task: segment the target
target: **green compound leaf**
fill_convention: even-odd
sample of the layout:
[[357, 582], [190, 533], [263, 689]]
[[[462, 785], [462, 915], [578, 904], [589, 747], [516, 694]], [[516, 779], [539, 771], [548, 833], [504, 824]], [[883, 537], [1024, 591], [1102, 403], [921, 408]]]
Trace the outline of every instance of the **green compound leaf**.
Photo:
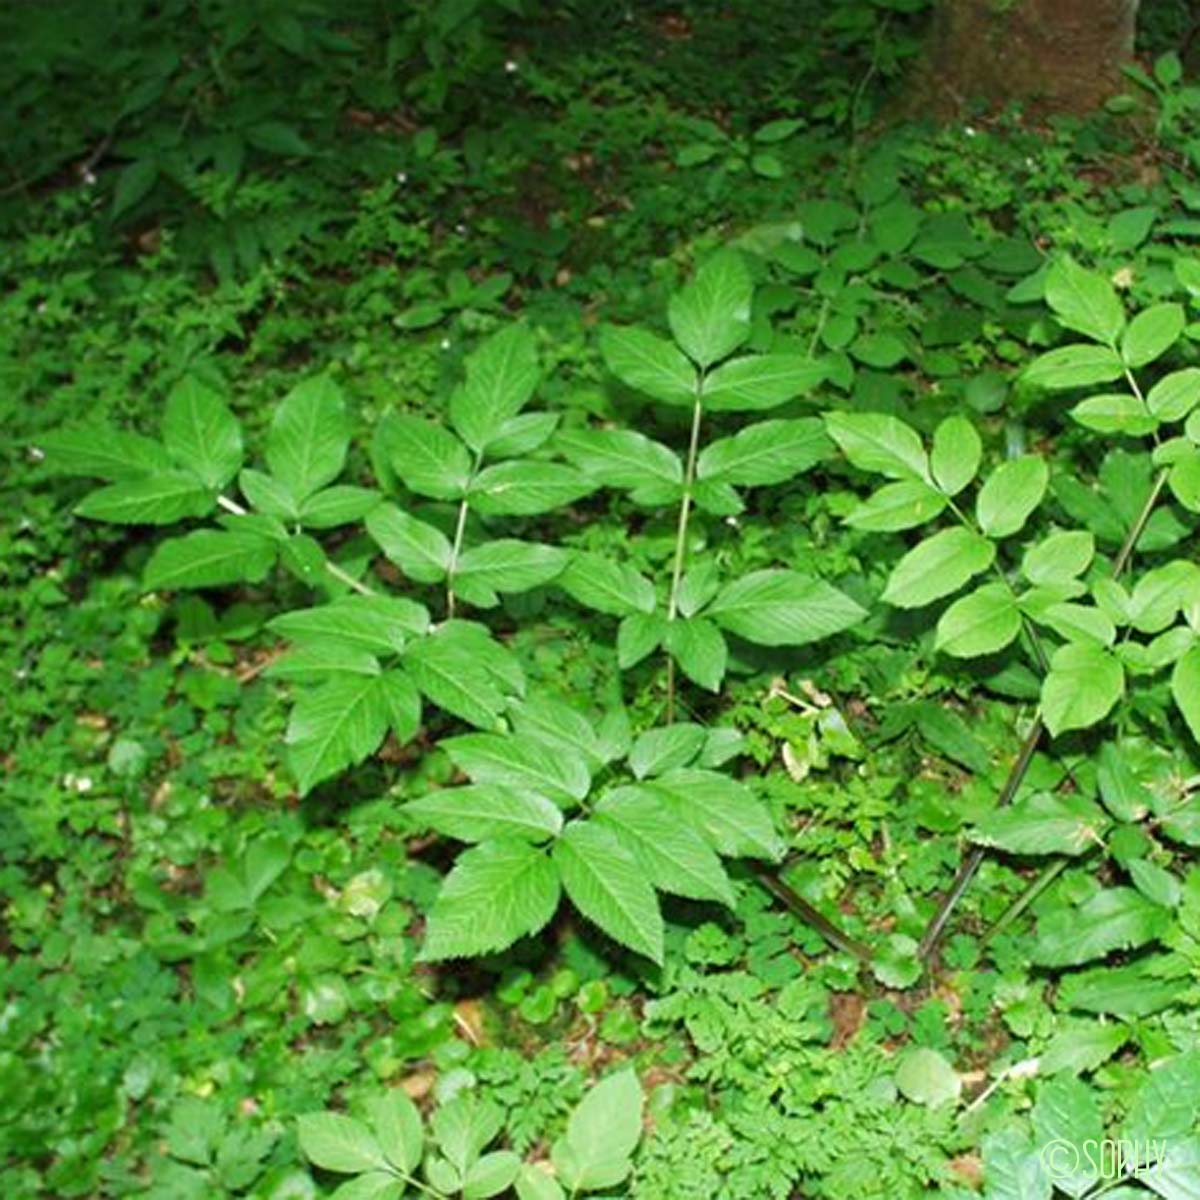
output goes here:
[[1123, 376], [1125, 365], [1117, 352], [1104, 346], [1072, 345], [1050, 351], [1036, 358], [1025, 370], [1022, 377], [1026, 383], [1049, 390], [1061, 390], [1086, 387], [1111, 382]]
[[939, 532], [926, 539], [905, 554], [893, 569], [882, 597], [885, 602], [901, 608], [921, 607], [958, 590], [976, 575], [988, 569], [994, 561], [996, 552], [994, 543], [965, 528], [956, 526]]
[[1171, 913], [1129, 888], [1110, 888], [1097, 893], [1081, 905], [1054, 908], [1039, 920], [1033, 959], [1040, 965], [1054, 967], [1077, 965], [1105, 955], [1117, 949], [1134, 949], [1159, 938], [1170, 925]]
[[845, 523], [852, 527], [875, 532], [895, 532], [924, 524], [943, 511], [948, 502], [946, 495], [924, 482], [914, 480], [889, 483], [880, 488], [845, 518]]
[[75, 508], [75, 514], [97, 520], [120, 524], [172, 524], [182, 519], [207, 515], [216, 505], [215, 494], [203, 485], [197, 476], [185, 471], [162, 471], [157, 473], [117, 481], [90, 493]]
[[1015, 600], [1005, 584], [987, 584], [954, 602], [940, 618], [936, 632], [936, 648], [956, 657], [974, 657], [997, 652], [1015, 640], [1021, 630], [1021, 614]]
[[749, 337], [753, 284], [742, 256], [734, 250], [722, 250], [707, 260], [684, 288], [671, 297], [668, 307], [668, 320], [675, 340], [687, 355], [703, 369], [727, 357]]
[[1044, 498], [1049, 480], [1049, 468], [1042, 458], [1032, 455], [1028, 455], [1004, 463], [994, 470], [982, 487], [977, 498], [976, 513], [982, 531], [991, 538], [1004, 538], [1017, 533]]
[[723, 587], [703, 613], [725, 629], [759, 645], [776, 646], [805, 644], [846, 630], [863, 620], [867, 614], [859, 605], [826, 582], [795, 572], [780, 570], [764, 570], [751, 573]]
[[1111, 651], [1099, 645], [1087, 642], [1073, 642], [1059, 648], [1052, 657], [1050, 670], [1043, 683], [1041, 699], [1043, 717], [1053, 737], [1069, 730], [1087, 728], [1099, 722], [1109, 713], [1124, 693], [1124, 670], [1120, 661]]
[[663, 958], [663, 926], [657, 898], [641, 867], [612, 832], [593, 821], [576, 821], [568, 824], [553, 847], [553, 857], [568, 897], [580, 912], [615, 940], [661, 965]]
[[601, 330], [600, 343], [601, 352], [610, 371], [627, 386], [654, 399], [673, 405], [693, 405], [697, 397], [697, 376], [693, 365], [670, 342], [640, 329], [607, 326]]
[[424, 962], [474, 956], [504, 949], [522, 937], [536, 933], [551, 920], [560, 900], [560, 887], [557, 868], [542, 850], [524, 841], [503, 839], [485, 842], [460, 854], [453, 869], [443, 883], [428, 918], [420, 959]]
[[1121, 352], [1125, 362], [1130, 368], [1136, 369], [1149, 364], [1166, 352], [1181, 336], [1187, 323], [1183, 307], [1174, 303], [1163, 303], [1151, 307], [1137, 314], [1130, 323], [1122, 341]]
[[243, 582], [258, 583], [265, 579], [276, 560], [277, 546], [269, 540], [252, 534], [232, 533], [215, 530], [200, 530], [162, 542], [157, 548], [146, 566], [143, 583], [148, 590], [168, 590], [186, 588], [220, 587]]
[[976, 476], [982, 457], [982, 442], [973, 424], [963, 416], [952, 416], [941, 422], [935, 431], [930, 461], [934, 481], [946, 496], [958, 495]]
[[1176, 663], [1172, 674], [1171, 685], [1172, 695], [1194, 738], [1200, 742], [1200, 644], [1193, 644]]
[[798, 355], [766, 354], [735, 359], [719, 367], [704, 380], [703, 403], [707, 411], [760, 411], [773, 408], [810, 390], [825, 380], [827, 372], [825, 366]]
[[439, 789], [406, 804], [403, 811], [424, 826], [460, 841], [474, 843], [502, 838], [541, 842], [558, 835], [562, 827], [562, 812], [553, 802], [531, 790], [494, 784], [480, 784]]
[[931, 483], [929, 460], [917, 431], [899, 419], [888, 414], [833, 412], [825, 417], [827, 431], [853, 465], [863, 470], [902, 480], [914, 480]]
[[304, 381], [292, 389], [276, 409], [267, 437], [266, 457], [271, 473], [286, 486], [297, 500], [301, 501], [333, 481], [343, 469], [349, 441], [343, 396], [337, 384], [326, 376]]
[[163, 415], [162, 433], [168, 451], [177, 465], [191, 471], [210, 489], [219, 490], [232, 480], [242, 465], [243, 449], [240, 426], [224, 399], [218, 392], [190, 377], [178, 382], [168, 397]]
[[609, 792], [595, 808], [596, 819], [611, 828], [654, 885], [660, 890], [697, 900], [713, 900], [732, 908], [735, 900], [729, 880], [715, 852], [695, 830], [680, 821], [658, 794], [648, 788], [626, 787]]
[[1045, 285], [1046, 300], [1061, 323], [1071, 329], [1108, 346], [1115, 346], [1125, 324], [1123, 307], [1111, 283], [1101, 275], [1083, 268], [1065, 255], [1052, 265], [1047, 273]]
[[491, 336], [469, 355], [466, 361], [466, 381], [451, 397], [449, 409], [452, 425], [465, 444], [478, 454], [502, 434], [507, 423], [516, 417], [533, 396], [538, 384], [540, 374], [534, 337], [525, 326], [512, 325]]

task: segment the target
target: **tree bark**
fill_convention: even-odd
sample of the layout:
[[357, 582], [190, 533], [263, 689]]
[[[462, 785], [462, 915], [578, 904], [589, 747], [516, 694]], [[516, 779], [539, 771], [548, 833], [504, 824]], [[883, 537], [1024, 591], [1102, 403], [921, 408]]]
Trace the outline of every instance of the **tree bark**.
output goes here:
[[1096, 107], [1120, 88], [1120, 65], [1132, 57], [1139, 0], [939, 0], [930, 36], [922, 90], [940, 113], [963, 113], [972, 101], [996, 106], [1019, 101], [1033, 112], [1083, 112]]

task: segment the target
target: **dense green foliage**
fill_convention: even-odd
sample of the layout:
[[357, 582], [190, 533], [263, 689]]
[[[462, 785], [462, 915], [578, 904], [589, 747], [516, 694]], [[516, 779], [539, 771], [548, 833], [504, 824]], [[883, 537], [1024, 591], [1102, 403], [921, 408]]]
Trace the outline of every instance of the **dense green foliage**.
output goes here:
[[[80, 6], [65, 54], [61, 8], [4, 13], [0, 73], [19, 119], [6, 143], [0, 314], [6, 428], [0, 653], [9, 676], [0, 839], [4, 932], [0, 1188], [5, 1196], [303, 1197], [908, 1197], [1195, 1196], [1200, 1160], [1200, 748], [1200, 256], [1200, 95], [1172, 53], [1150, 56], [1106, 114], [1037, 128], [1008, 117], [941, 129], [876, 124], [919, 45], [922, 2], [813, 4], [800, 39], [795, 3], [736, 8], [504, 3], [128, 3]], [[1145, 30], [1156, 52], [1182, 29], [1165, 3]]]

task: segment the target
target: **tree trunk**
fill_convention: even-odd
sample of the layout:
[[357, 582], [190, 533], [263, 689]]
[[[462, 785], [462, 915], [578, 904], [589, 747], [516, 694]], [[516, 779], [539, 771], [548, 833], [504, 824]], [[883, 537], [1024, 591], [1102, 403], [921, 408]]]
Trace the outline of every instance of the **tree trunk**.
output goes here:
[[1016, 100], [1035, 112], [1082, 112], [1095, 107], [1120, 88], [1120, 65], [1132, 57], [1139, 0], [939, 0], [931, 34], [922, 89], [938, 111], [962, 113], [973, 100], [999, 106]]

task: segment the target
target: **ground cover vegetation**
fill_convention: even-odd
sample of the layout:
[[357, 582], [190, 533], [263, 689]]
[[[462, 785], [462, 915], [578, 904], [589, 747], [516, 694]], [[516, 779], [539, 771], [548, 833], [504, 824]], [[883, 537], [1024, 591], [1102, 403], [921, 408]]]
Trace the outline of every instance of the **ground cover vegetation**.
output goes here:
[[1187, 5], [1143, 4], [1137, 57], [1108, 105], [1082, 117], [994, 109], [923, 122], [911, 99], [930, 12], [921, 0], [716, 4], [126, 2], [11, 7], [0, 18], [7, 123], [0, 183], [0, 397], [6, 433], [0, 548], [3, 731], [0, 1189], [6, 1197], [317, 1198], [793, 1197], [1195, 1198], [1200, 1188], [1200, 568], [1194, 559], [1200, 495], [1200, 104]]

